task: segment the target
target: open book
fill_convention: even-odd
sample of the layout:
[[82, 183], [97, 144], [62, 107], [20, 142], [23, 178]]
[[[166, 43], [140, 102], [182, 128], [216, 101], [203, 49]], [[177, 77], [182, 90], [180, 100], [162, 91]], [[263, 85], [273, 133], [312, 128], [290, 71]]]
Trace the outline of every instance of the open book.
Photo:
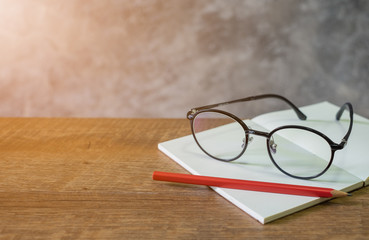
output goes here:
[[[246, 157], [230, 162], [222, 162], [213, 159], [202, 152], [191, 135], [158, 144], [159, 149], [191, 173], [196, 175], [200, 175], [259, 181], [331, 188], [343, 191], [349, 192], [369, 184], [369, 155], [367, 151], [369, 132], [369, 120], [355, 114], [352, 132], [346, 147], [342, 150], [336, 151], [332, 166], [321, 176], [312, 180], [301, 180], [290, 177], [282, 173], [274, 166], [267, 153], [265, 138], [256, 136], [245, 152]], [[323, 198], [300, 196], [241, 190], [212, 187], [215, 191], [263, 224], [320, 203], [330, 199]], [[339, 107], [327, 102], [315, 104], [300, 108], [302, 112], [306, 114], [308, 120], [302, 121], [297, 119], [293, 110], [278, 111], [261, 115], [245, 122], [250, 128], [265, 131], [270, 131], [280, 126], [287, 125], [301, 125], [310, 127], [320, 131], [336, 142], [340, 142], [348, 129], [349, 114], [345, 112], [340, 121], [334, 120]]]

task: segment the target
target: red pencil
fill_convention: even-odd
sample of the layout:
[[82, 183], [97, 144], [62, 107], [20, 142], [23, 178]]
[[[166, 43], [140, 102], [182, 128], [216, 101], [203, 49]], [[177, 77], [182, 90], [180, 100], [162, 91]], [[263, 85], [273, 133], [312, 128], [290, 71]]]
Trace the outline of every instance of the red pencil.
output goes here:
[[307, 186], [285, 184], [255, 181], [223, 178], [204, 176], [184, 174], [154, 171], [153, 176], [153, 180], [165, 181], [183, 183], [191, 184], [212, 186], [217, 187], [237, 189], [256, 191], [276, 193], [298, 195], [329, 198], [334, 197], [339, 197], [350, 196], [350, 194], [337, 190], [330, 188], [326, 188]]

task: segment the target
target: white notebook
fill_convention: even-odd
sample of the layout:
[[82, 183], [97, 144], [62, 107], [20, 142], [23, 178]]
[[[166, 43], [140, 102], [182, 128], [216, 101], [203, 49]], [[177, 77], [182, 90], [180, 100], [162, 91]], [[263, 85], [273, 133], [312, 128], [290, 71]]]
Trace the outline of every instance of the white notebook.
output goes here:
[[[196, 143], [192, 135], [186, 136], [158, 144], [160, 150], [187, 170], [192, 174], [219, 177], [269, 182], [331, 188], [349, 192], [369, 184], [369, 154], [368, 150], [369, 138], [369, 120], [354, 113], [354, 120], [352, 132], [345, 149], [336, 151], [333, 163], [329, 170], [321, 176], [312, 180], [300, 180], [285, 175], [274, 166], [268, 155], [265, 138], [256, 136], [248, 147], [242, 158], [231, 162], [223, 162], [215, 160], [203, 153]], [[264, 224], [330, 199], [322, 198], [260, 192], [212, 187], [212, 189], [260, 222]], [[340, 143], [348, 128], [349, 114], [345, 112], [339, 121], [334, 120], [339, 107], [327, 102], [320, 103], [299, 108], [307, 116], [307, 120], [302, 121], [297, 118], [292, 109], [264, 114], [245, 121], [250, 128], [267, 132], [284, 125], [301, 125], [310, 127], [318, 130], [325, 134], [335, 142]]]

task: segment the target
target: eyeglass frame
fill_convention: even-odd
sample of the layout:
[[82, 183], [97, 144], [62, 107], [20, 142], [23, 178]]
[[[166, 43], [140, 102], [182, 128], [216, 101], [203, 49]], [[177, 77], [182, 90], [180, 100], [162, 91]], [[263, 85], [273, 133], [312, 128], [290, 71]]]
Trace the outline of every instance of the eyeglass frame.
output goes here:
[[[209, 156], [214, 159], [225, 162], [231, 162], [241, 157], [246, 150], [249, 142], [249, 134], [265, 137], [269, 156], [274, 165], [283, 173], [294, 178], [307, 180], [319, 177], [327, 171], [333, 162], [335, 152], [338, 150], [342, 150], [346, 145], [352, 130], [353, 122], [353, 108], [351, 103], [347, 102], [342, 105], [336, 114], [336, 120], [339, 121], [344, 111], [348, 108], [349, 112], [350, 122], [348, 130], [343, 138], [342, 137], [341, 143], [336, 143], [327, 136], [321, 132], [312, 128], [299, 125], [286, 125], [276, 128], [269, 133], [249, 128], [242, 120], [233, 114], [225, 111], [214, 108], [236, 103], [257, 100], [267, 98], [277, 98], [287, 103], [294, 111], [300, 120], [306, 120], [307, 118], [305, 114], [289, 100], [282, 96], [275, 94], [263, 94], [215, 104], [214, 104], [193, 108], [187, 113], [187, 117], [190, 121], [191, 127], [191, 131], [195, 141], [202, 151]], [[270, 138], [275, 132], [287, 128], [294, 128], [312, 132], [318, 135], [327, 141], [331, 149], [331, 157], [328, 164], [323, 171], [318, 174], [308, 177], [296, 176], [285, 171], [278, 165], [272, 156], [270, 145]], [[229, 159], [223, 159], [215, 157], [205, 151], [196, 138], [193, 123], [195, 118], [199, 113], [212, 112], [223, 114], [231, 118], [240, 124], [245, 132], [245, 142], [242, 150], [236, 157]]]

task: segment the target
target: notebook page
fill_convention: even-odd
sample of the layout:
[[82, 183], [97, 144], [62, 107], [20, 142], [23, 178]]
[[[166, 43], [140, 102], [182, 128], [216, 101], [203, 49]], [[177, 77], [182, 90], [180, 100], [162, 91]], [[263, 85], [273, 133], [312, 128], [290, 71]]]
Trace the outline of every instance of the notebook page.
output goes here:
[[[265, 138], [256, 136], [241, 158], [233, 162], [228, 163], [215, 160], [204, 154], [197, 145], [192, 136], [192, 135], [172, 140], [159, 144], [159, 149], [183, 167], [193, 174], [229, 178], [280, 183], [324, 187], [332, 188], [345, 191], [349, 191], [362, 187], [362, 180], [345, 171], [334, 166], [318, 180], [301, 180], [292, 178], [281, 173], [272, 163], [267, 152]], [[213, 187], [214, 190], [262, 223], [268, 222], [300, 210], [314, 205], [327, 199], [311, 197], [249, 191], [241, 190], [219, 188]], [[253, 123], [245, 121], [249, 125], [256, 125]], [[258, 129], [263, 129], [263, 128], [257, 125]], [[215, 131], [220, 131], [223, 129], [219, 128]]]

